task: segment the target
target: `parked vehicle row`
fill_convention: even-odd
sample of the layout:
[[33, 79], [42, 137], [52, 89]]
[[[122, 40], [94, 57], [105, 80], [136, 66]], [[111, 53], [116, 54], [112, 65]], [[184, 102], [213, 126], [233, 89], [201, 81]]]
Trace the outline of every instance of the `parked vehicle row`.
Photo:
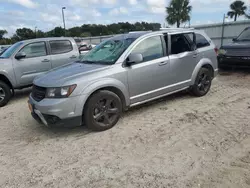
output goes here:
[[241, 34], [237, 37], [233, 39], [233, 43], [226, 45], [224, 45], [220, 48], [218, 56], [218, 60], [219, 66], [220, 68], [229, 67], [250, 67], [250, 27], [247, 27], [247, 28], [243, 30]]
[[75, 38], [74, 40], [75, 40], [79, 50], [80, 55], [81, 54], [85, 54], [90, 51], [90, 50], [96, 46], [97, 45], [91, 44], [90, 44], [79, 38]]
[[[191, 29], [163, 29], [157, 32], [134, 32], [113, 37], [95, 47], [83, 42], [77, 44], [73, 38], [54, 38], [36, 39], [18, 42], [7, 49], [0, 55], [0, 106], [6, 105], [14, 93], [14, 89], [20, 89], [34, 85], [29, 99], [29, 108], [33, 117], [38, 121], [48, 126], [77, 126], [85, 124], [92, 130], [102, 131], [113, 127], [118, 121], [122, 112], [131, 107], [183, 90], [188, 89], [195, 95], [200, 97], [206, 95], [210, 88], [213, 78], [217, 75], [218, 67], [231, 66], [250, 66], [250, 27], [247, 27], [238, 37], [234, 39], [232, 44], [222, 46], [218, 52], [212, 41], [204, 32]], [[84, 56], [79, 59], [79, 53], [83, 52]]]
[[73, 38], [41, 38], [39, 39], [35, 39], [23, 41], [18, 42], [14, 44], [1, 54], [0, 59], [0, 107], [6, 105], [14, 93], [14, 89], [20, 89], [31, 86], [33, 81], [35, 77], [45, 73], [50, 70], [55, 68], [72, 62], [78, 60], [79, 56], [78, 48]]
[[166, 29], [158, 32], [135, 32], [121, 35], [108, 39], [97, 46], [79, 60], [73, 63], [46, 73], [35, 78], [32, 92], [29, 98], [29, 108], [33, 117], [39, 122], [49, 126], [77, 126], [85, 124], [92, 130], [103, 131], [113, 127], [118, 121], [123, 110], [179, 91], [188, 89], [196, 96], [200, 97], [206, 95], [210, 88], [213, 79], [217, 74], [217, 56], [215, 50], [215, 46], [211, 40], [204, 32], [195, 30], [173, 29]]

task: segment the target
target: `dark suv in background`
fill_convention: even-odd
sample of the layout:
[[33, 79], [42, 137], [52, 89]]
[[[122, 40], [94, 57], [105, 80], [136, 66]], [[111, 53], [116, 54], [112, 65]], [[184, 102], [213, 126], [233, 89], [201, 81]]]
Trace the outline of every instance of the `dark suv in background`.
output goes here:
[[219, 51], [218, 58], [218, 64], [220, 68], [227, 67], [250, 67], [250, 27], [246, 27], [239, 36], [233, 39], [233, 42], [227, 45], [222, 46]]

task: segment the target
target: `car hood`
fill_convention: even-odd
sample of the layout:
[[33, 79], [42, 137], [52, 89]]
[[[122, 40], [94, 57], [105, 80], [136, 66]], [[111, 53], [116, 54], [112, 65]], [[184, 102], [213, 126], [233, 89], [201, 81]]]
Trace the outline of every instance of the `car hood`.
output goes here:
[[68, 64], [66, 65], [52, 70], [38, 77], [34, 80], [34, 84], [43, 87], [59, 87], [65, 85], [66, 82], [77, 79], [90, 74], [93, 74], [100, 71], [110, 68], [110, 66], [97, 64], [88, 64], [80, 63], [74, 62], [76, 63]]
[[12, 61], [10, 58], [0, 58], [0, 70], [1, 68], [1, 67], [6, 66], [7, 66], [11, 65]]
[[250, 48], [250, 41], [237, 41], [232, 43], [231, 43], [227, 45], [224, 45], [220, 48], [225, 49], [241, 49]]

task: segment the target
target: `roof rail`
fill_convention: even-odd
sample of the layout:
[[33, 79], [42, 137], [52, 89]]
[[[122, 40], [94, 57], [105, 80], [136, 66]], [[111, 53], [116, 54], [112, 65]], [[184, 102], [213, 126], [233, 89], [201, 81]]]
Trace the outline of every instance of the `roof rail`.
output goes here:
[[152, 30], [147, 30], [149, 31], [134, 31], [128, 32], [132, 34], [133, 33], [137, 33], [148, 32], [152, 32]]
[[178, 30], [176, 31], [181, 30], [194, 30], [196, 28], [160, 28], [160, 30]]

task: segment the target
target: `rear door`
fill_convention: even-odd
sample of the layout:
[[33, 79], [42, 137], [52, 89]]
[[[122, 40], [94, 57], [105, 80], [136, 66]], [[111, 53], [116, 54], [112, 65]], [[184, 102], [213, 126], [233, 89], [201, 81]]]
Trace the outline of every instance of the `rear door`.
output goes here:
[[169, 50], [170, 55], [169, 56], [170, 60], [171, 72], [171, 84], [173, 84], [175, 88], [175, 89], [179, 89], [189, 85], [191, 81], [192, 74], [196, 65], [198, 61], [198, 52], [196, 49], [195, 41], [195, 37], [194, 33], [187, 33], [185, 34], [177, 34], [169, 35], [169, 46], [170, 52]]
[[13, 57], [13, 64], [17, 82], [19, 86], [24, 86], [32, 84], [33, 81], [35, 77], [48, 71], [51, 69], [50, 55], [48, 55], [48, 52], [45, 41], [38, 41], [40, 42], [36, 42], [30, 43], [22, 47], [18, 52], [24, 52], [27, 56], [19, 60]]
[[69, 63], [73, 62], [78, 59], [79, 54], [78, 50], [74, 49], [73, 45], [71, 41], [67, 39], [63, 39], [61, 40], [50, 40], [49, 42], [51, 57], [52, 68], [58, 67]]

